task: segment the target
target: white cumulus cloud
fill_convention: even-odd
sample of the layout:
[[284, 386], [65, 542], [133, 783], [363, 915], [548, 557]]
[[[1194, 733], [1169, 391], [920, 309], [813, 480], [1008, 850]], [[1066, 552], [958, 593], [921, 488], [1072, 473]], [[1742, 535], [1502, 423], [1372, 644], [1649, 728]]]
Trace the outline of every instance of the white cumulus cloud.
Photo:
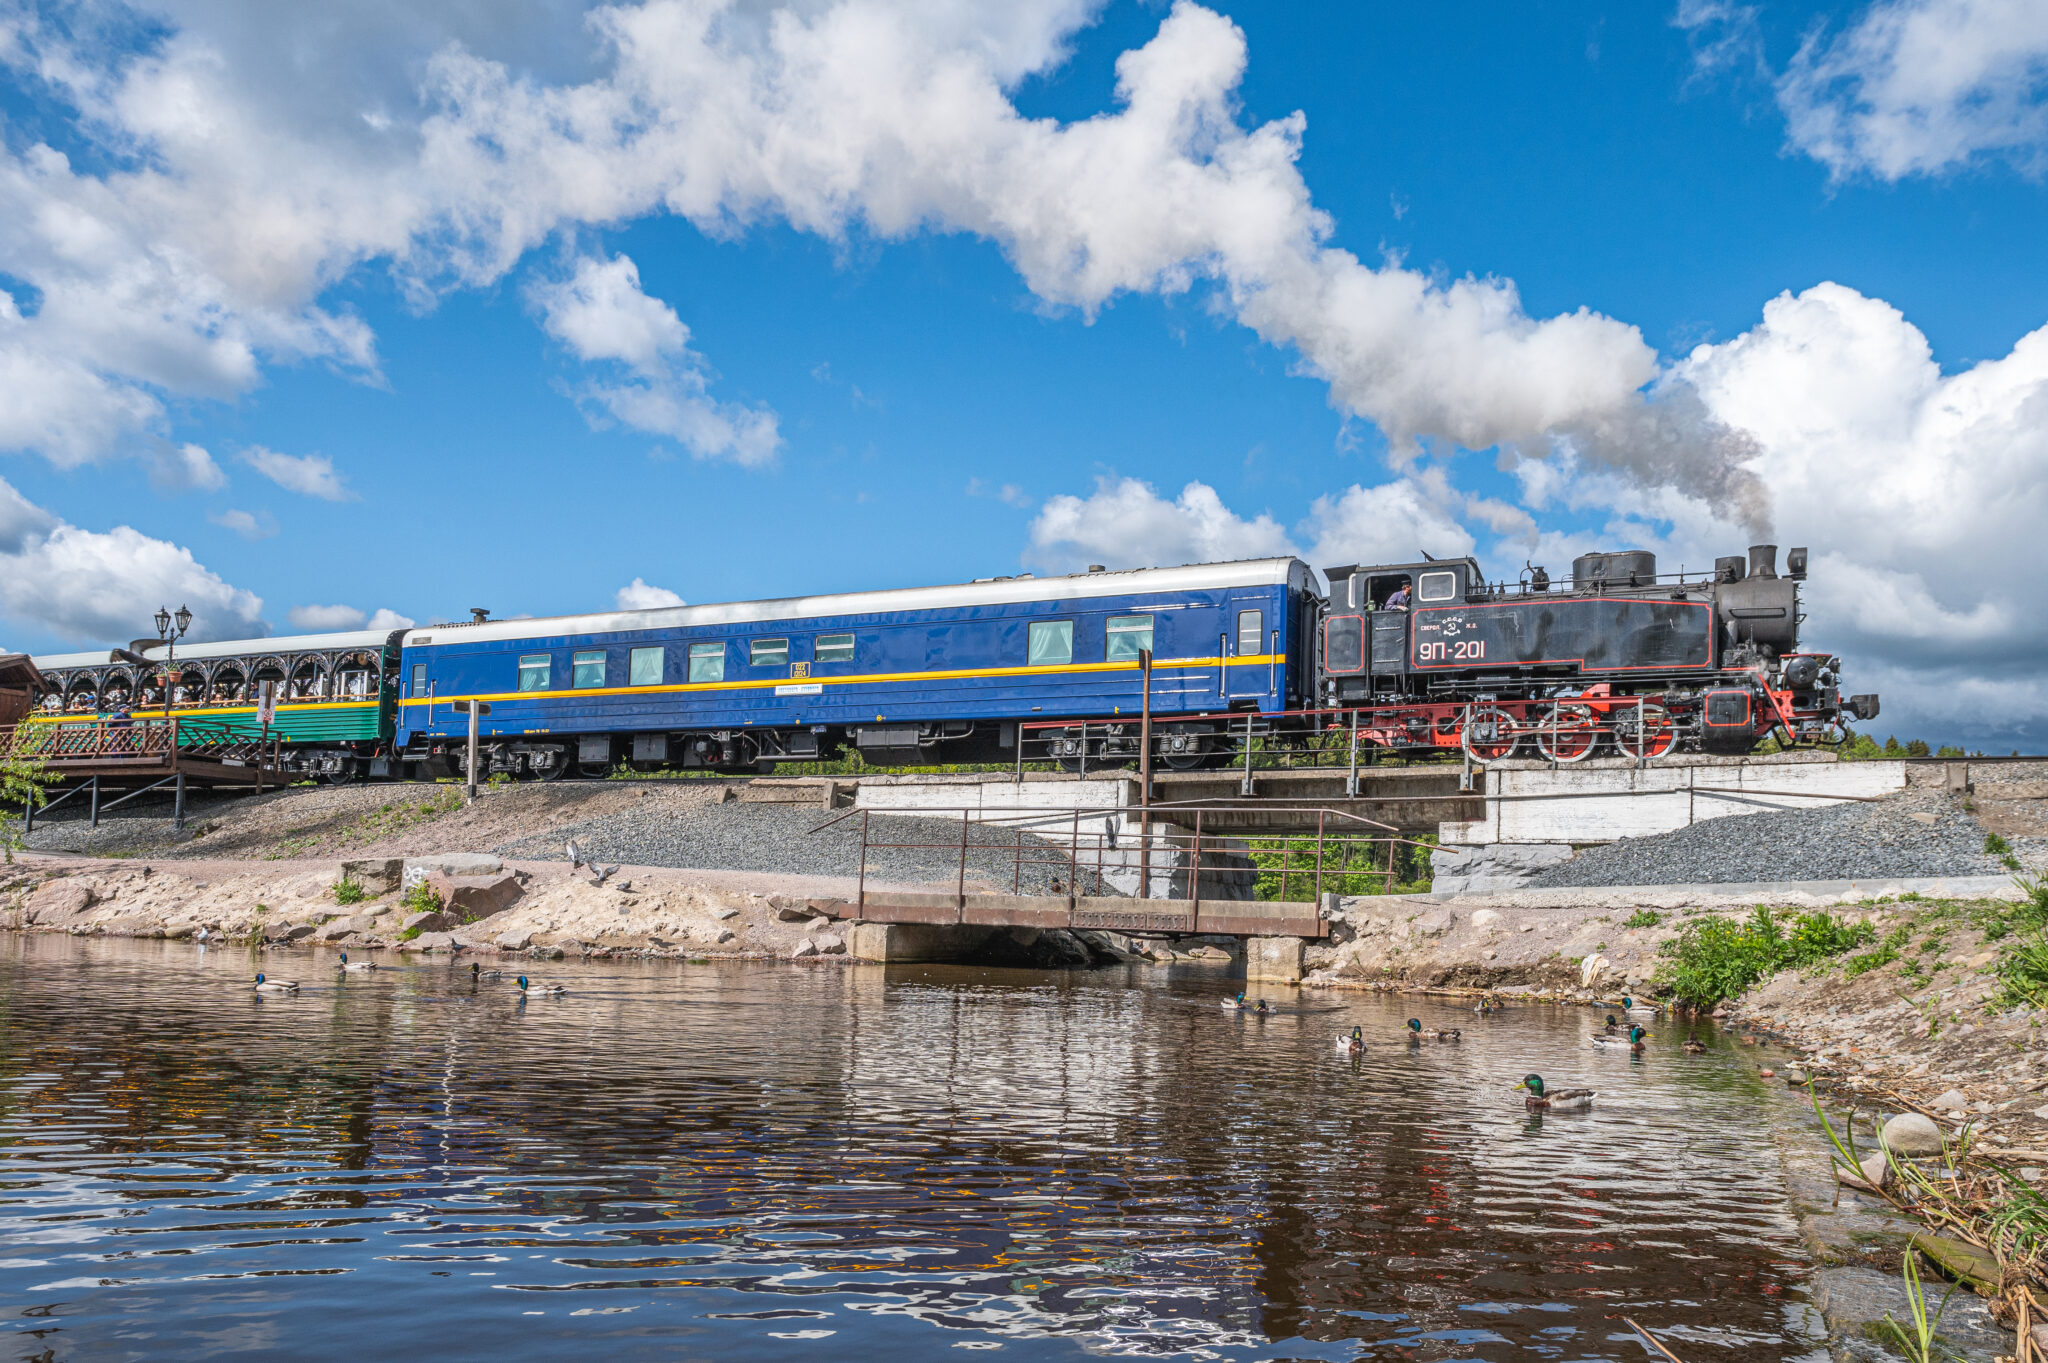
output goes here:
[[581, 386], [579, 393], [626, 426], [675, 439], [699, 458], [727, 457], [744, 466], [757, 466], [771, 460], [780, 444], [777, 418], [767, 410], [712, 399], [708, 393], [709, 377], [701, 357], [688, 349], [689, 331], [669, 305], [642, 292], [636, 263], [622, 254], [611, 259], [581, 258], [568, 278], [534, 284], [528, 292], [542, 313], [544, 329], [586, 363], [615, 362], [628, 372]]
[[622, 610], [641, 610], [683, 606], [687, 603], [679, 594], [671, 590], [648, 583], [636, 576], [631, 583], [619, 589], [615, 595], [616, 608]]
[[191, 608], [194, 617], [190, 637], [195, 641], [264, 636], [271, 631], [261, 616], [262, 600], [254, 594], [232, 586], [196, 561], [188, 549], [123, 526], [100, 532], [72, 525], [30, 503], [8, 484], [0, 480], [0, 615], [16, 625], [34, 624], [69, 640], [123, 644], [150, 632], [150, 619], [160, 606]]
[[1151, 486], [1134, 478], [1102, 479], [1088, 498], [1065, 493], [1048, 499], [1032, 522], [1030, 559], [1035, 565], [1063, 572], [1095, 563], [1121, 568], [1252, 558], [1293, 552], [1285, 529], [1266, 514], [1245, 519], [1230, 511], [1211, 486], [1190, 481], [1173, 501], [1162, 498]]
[[371, 614], [346, 604], [297, 606], [287, 610], [287, 619], [295, 629], [310, 633], [367, 630], [385, 631], [412, 627], [416, 621], [383, 607]]
[[1842, 32], [1815, 32], [1803, 44], [1776, 87], [1792, 147], [1825, 163], [1837, 179], [1862, 172], [1887, 180], [1940, 172], [1987, 155], [2005, 156], [2024, 169], [2037, 171], [2048, 162], [2048, 6], [2037, 0], [1877, 0]]
[[242, 452], [242, 459], [264, 476], [289, 491], [324, 500], [337, 502], [357, 499], [348, 488], [328, 457], [317, 454], [293, 457], [257, 445]]
[[277, 533], [278, 527], [274, 519], [267, 512], [259, 514], [237, 509], [231, 508], [208, 514], [207, 518], [211, 523], [233, 531], [245, 539], [253, 541], [272, 537]]

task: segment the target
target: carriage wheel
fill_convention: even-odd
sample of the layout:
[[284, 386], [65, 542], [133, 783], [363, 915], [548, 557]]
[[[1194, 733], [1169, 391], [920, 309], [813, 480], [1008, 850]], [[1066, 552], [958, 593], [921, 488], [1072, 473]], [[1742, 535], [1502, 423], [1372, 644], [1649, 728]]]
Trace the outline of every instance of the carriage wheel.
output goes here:
[[1552, 708], [1535, 726], [1536, 745], [1545, 758], [1560, 763], [1581, 761], [1590, 756], [1599, 744], [1602, 732], [1590, 707], [1574, 704], [1561, 704]]
[[1521, 738], [1515, 719], [1504, 710], [1489, 706], [1472, 710], [1461, 732], [1461, 742], [1464, 750], [1473, 760], [1483, 762], [1503, 760], [1514, 751]]
[[[1620, 750], [1628, 756], [1646, 760], [1656, 760], [1673, 751], [1678, 745], [1678, 729], [1665, 707], [1659, 704], [1646, 703], [1641, 706], [1641, 733], [1619, 733], [1617, 740]], [[1622, 717], [1627, 718], [1627, 711], [1622, 711]]]
[[555, 782], [567, 777], [577, 764], [571, 749], [564, 748], [558, 750], [558, 757], [556, 762], [538, 774], [538, 779], [543, 782]]

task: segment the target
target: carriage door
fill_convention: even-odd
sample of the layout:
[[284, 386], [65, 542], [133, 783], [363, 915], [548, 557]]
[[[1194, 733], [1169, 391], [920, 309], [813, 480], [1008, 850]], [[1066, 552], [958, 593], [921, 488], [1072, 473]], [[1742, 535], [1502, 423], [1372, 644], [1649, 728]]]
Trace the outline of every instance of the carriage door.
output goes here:
[[1268, 660], [1268, 629], [1278, 627], [1278, 620], [1269, 621], [1268, 603], [1262, 598], [1237, 598], [1229, 602], [1224, 621], [1226, 633], [1222, 665], [1225, 700], [1262, 698], [1274, 692], [1274, 667]]

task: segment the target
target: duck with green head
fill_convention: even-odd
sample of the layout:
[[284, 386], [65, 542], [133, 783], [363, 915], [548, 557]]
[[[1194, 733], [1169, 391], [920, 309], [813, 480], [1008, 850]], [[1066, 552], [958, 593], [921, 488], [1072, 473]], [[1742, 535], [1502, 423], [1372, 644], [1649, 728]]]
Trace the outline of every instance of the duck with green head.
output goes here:
[[1526, 1091], [1526, 1107], [1531, 1111], [1554, 1110], [1575, 1110], [1589, 1108], [1596, 1094], [1595, 1090], [1582, 1088], [1548, 1089], [1541, 1075], [1530, 1073], [1515, 1088]]
[[261, 994], [296, 994], [300, 987], [297, 982], [292, 981], [268, 979], [264, 973], [257, 973], [254, 983], [254, 992]]
[[522, 975], [517, 978], [517, 985], [523, 997], [530, 993], [545, 996], [559, 996], [567, 993], [566, 987], [558, 983], [531, 984], [526, 976]]
[[485, 970], [478, 962], [471, 962], [472, 982], [497, 981], [502, 978], [502, 972], [496, 969]]
[[1593, 1040], [1593, 1045], [1597, 1048], [1627, 1050], [1633, 1054], [1643, 1054], [1645, 1030], [1640, 1025], [1632, 1025], [1625, 1037], [1617, 1036], [1596, 1036]]
[[1334, 1040], [1338, 1051], [1356, 1055], [1362, 1053], [1365, 1049], [1362, 1027], [1354, 1026], [1349, 1035], [1340, 1035]]
[[363, 973], [376, 971], [377, 965], [372, 961], [361, 961], [351, 962], [347, 952], [343, 950], [340, 954], [338, 970], [343, 973]]
[[1244, 1011], [1248, 1008], [1245, 992], [1239, 992], [1234, 999], [1227, 999], [1221, 1002], [1221, 1007], [1227, 1010], [1236, 1011]]
[[1426, 1038], [1444, 1041], [1455, 1041], [1461, 1038], [1460, 1029], [1431, 1028], [1425, 1029], [1418, 1018], [1410, 1018], [1406, 1024], [1410, 1040], [1414, 1041]]

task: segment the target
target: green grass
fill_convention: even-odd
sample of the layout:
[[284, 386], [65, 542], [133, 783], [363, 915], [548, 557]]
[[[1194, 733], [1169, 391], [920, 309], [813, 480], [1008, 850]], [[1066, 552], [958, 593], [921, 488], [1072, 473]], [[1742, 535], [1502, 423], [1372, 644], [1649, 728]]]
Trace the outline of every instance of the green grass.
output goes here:
[[1657, 927], [1662, 921], [1662, 915], [1647, 908], [1638, 910], [1622, 921], [1622, 927], [1634, 929]]
[[406, 892], [401, 901], [401, 906], [408, 914], [423, 912], [437, 912], [444, 906], [439, 895], [430, 884], [422, 880], [414, 883]]
[[1747, 919], [1712, 918], [1687, 923], [1673, 940], [1664, 945], [1655, 984], [1695, 1008], [1708, 1008], [1724, 999], [1737, 997], [1757, 982], [1780, 970], [1798, 968], [1839, 956], [1872, 940], [1875, 934], [1867, 924], [1849, 924], [1823, 911], [1784, 917], [1766, 906], [1758, 906]]
[[372, 897], [360, 883], [345, 875], [332, 888], [335, 901], [342, 905], [351, 905], [363, 902]]

